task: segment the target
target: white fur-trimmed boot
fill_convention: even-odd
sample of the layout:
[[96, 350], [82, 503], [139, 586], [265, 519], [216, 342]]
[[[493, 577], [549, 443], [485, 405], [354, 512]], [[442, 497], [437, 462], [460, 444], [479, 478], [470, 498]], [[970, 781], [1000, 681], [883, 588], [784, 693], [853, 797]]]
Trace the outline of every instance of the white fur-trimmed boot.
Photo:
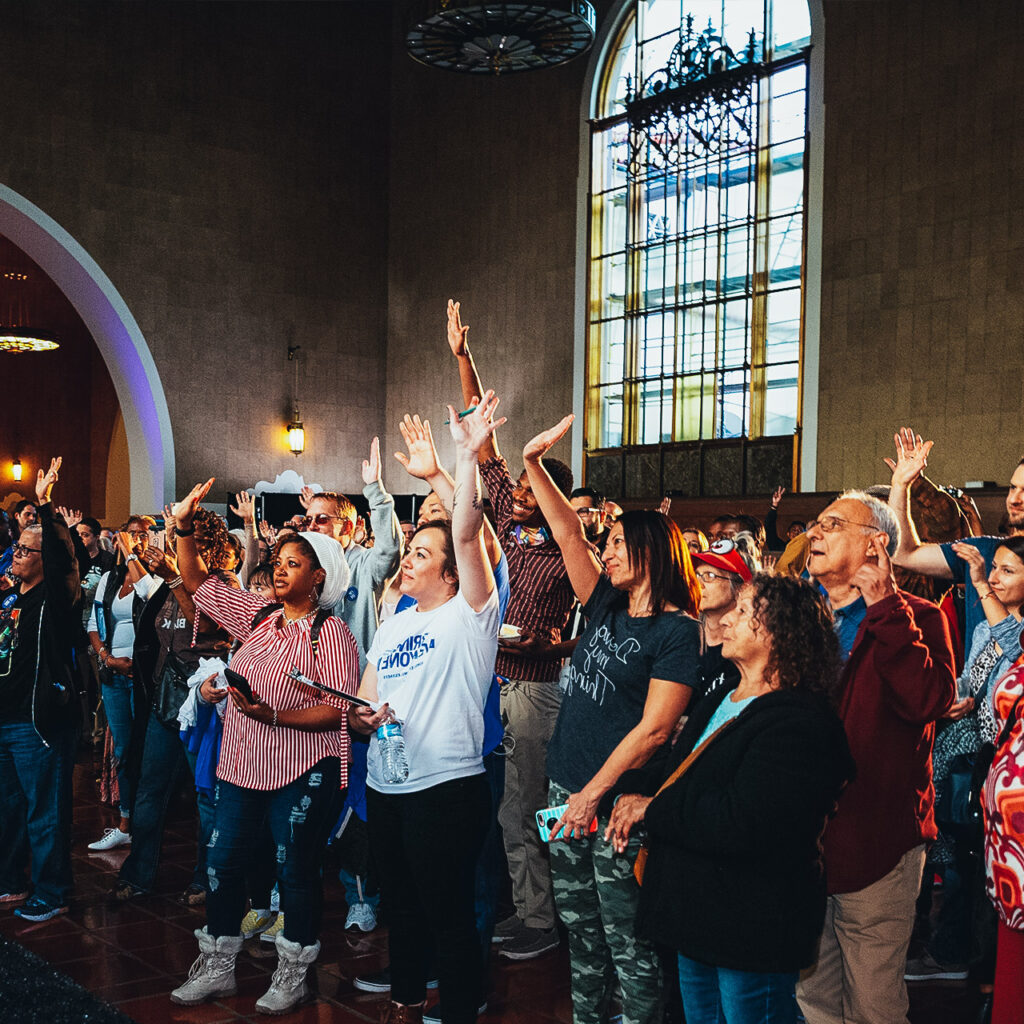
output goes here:
[[278, 963], [268, 990], [256, 1003], [256, 1010], [261, 1013], [274, 1015], [287, 1013], [310, 995], [305, 980], [309, 966], [316, 960], [321, 948], [319, 941], [307, 947], [287, 939], [280, 932], [276, 939]]
[[191, 967], [188, 978], [185, 983], [171, 993], [170, 998], [175, 1004], [187, 1006], [199, 1004], [209, 999], [235, 995], [237, 991], [235, 976], [235, 963], [243, 944], [242, 936], [211, 937], [205, 928], [194, 930], [199, 943], [200, 955]]

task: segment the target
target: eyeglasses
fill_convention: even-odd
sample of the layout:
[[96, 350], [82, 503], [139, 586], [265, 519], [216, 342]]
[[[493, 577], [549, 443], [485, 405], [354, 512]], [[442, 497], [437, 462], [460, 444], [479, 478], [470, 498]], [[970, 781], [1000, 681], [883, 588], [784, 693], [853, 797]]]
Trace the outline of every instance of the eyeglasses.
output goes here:
[[722, 575], [709, 570], [705, 571], [699, 571], [695, 573], [699, 580], [704, 583], [709, 583], [715, 580], [727, 580], [729, 576]]
[[865, 524], [852, 522], [836, 516], [829, 515], [823, 517], [808, 524], [804, 532], [809, 533], [813, 528], [817, 527], [824, 533], [829, 534], [834, 532], [839, 529], [843, 525], [854, 526], [864, 531], [873, 532], [877, 529], [873, 524]]
[[30, 548], [19, 543], [13, 546], [13, 555], [20, 557], [24, 557], [31, 553], [40, 553], [42, 549]]
[[302, 517], [301, 522], [304, 527], [315, 524], [319, 526], [326, 526], [333, 520], [340, 520], [344, 517], [338, 516], [334, 516], [324, 513], [320, 513], [315, 516], [306, 516]]

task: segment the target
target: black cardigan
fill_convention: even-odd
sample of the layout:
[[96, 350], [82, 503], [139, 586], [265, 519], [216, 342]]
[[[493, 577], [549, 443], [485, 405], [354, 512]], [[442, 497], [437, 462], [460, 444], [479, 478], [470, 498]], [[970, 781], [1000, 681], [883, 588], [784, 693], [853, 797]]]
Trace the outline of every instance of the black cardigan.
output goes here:
[[[764, 695], [753, 702], [696, 759], [685, 774], [651, 803], [645, 816], [649, 850], [637, 921], [638, 933], [706, 964], [751, 972], [795, 972], [813, 963], [823, 922], [826, 898], [821, 836], [842, 789], [856, 771], [841, 721], [820, 697], [788, 689]], [[720, 702], [712, 699], [694, 711], [660, 776], [663, 781], [692, 749]]]

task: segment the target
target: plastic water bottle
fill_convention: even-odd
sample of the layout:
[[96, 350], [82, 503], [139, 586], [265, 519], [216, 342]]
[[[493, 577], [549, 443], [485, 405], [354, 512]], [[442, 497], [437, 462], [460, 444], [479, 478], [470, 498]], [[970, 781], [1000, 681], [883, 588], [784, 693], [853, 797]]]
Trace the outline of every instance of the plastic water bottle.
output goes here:
[[400, 722], [392, 720], [381, 725], [376, 732], [380, 750], [384, 783], [399, 784], [407, 780], [409, 768], [404, 738]]

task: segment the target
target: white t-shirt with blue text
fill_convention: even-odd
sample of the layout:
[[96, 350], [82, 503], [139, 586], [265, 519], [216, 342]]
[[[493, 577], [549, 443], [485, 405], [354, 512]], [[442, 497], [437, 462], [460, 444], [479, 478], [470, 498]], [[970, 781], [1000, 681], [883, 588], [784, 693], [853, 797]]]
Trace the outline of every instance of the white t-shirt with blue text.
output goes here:
[[423, 611], [417, 608], [393, 616], [381, 624], [367, 653], [367, 663], [376, 666], [378, 701], [388, 703], [402, 724], [410, 775], [402, 784], [384, 783], [377, 735], [372, 736], [367, 759], [367, 785], [381, 793], [414, 793], [457, 778], [483, 773], [483, 710], [492, 678], [500, 620], [497, 590], [493, 591], [482, 611], [474, 612], [459, 593], [435, 610]]

